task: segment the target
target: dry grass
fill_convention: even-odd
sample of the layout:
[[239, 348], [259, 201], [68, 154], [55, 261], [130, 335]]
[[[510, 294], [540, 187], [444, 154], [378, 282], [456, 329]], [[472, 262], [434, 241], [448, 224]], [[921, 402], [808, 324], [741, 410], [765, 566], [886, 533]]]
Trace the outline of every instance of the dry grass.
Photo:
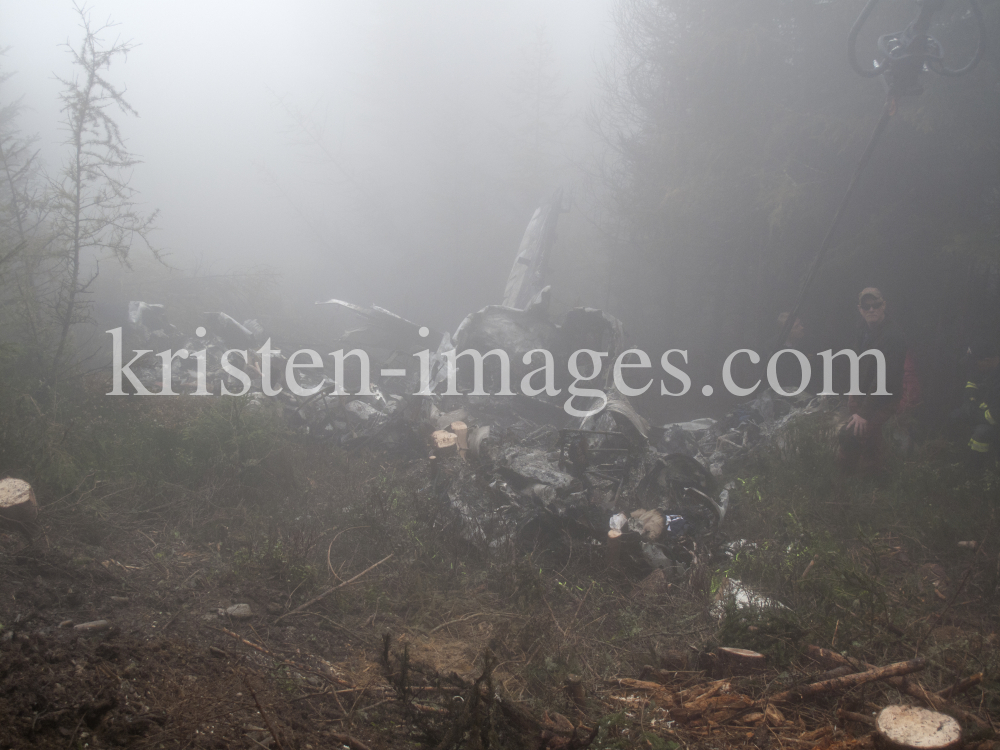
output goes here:
[[[370, 747], [523, 747], [529, 735], [538, 746], [610, 748], [753, 745], [864, 747], [869, 726], [838, 718], [838, 709], [862, 715], [889, 703], [911, 700], [883, 682], [780, 707], [780, 718], [766, 712], [766, 695], [811, 681], [826, 667], [809, 660], [805, 647], [818, 644], [877, 665], [923, 656], [929, 665], [918, 679], [930, 690], [941, 690], [972, 673], [983, 672], [983, 682], [955, 700], [983, 718], [1000, 708], [996, 583], [1000, 551], [994, 539], [993, 477], [969, 480], [944, 455], [898, 464], [887, 482], [837, 477], [821, 437], [802, 439], [794, 460], [763, 454], [733, 472], [738, 486], [726, 533], [744, 541], [731, 559], [695, 568], [683, 581], [609, 564], [604, 547], [572, 539], [545, 547], [472, 549], [442, 512], [425, 466], [369, 451], [351, 453], [275, 433], [255, 444], [262, 423], [200, 407], [196, 419], [179, 420], [171, 435], [212, 449], [214, 459], [183, 468], [175, 483], [155, 485], [139, 473], [93, 482], [45, 504], [38, 572], [44, 579], [59, 553], [81, 561], [95, 602], [111, 587], [136, 593], [126, 608], [131, 658], [141, 664], [157, 657], [142, 650], [141, 635], [166, 624], [169, 659], [156, 679], [183, 683], [190, 655], [212, 645], [231, 661], [203, 661], [205, 682], [240, 716], [256, 710], [240, 686], [247, 676], [289, 747], [350, 735]], [[168, 719], [155, 737], [168, 748], [212, 711], [191, 714], [192, 686], [183, 702], [161, 689], [156, 699]], [[719, 680], [710, 653], [718, 646], [751, 648], [768, 655], [765, 674]], [[716, 595], [725, 578], [738, 579], [785, 608], [717, 608]], [[204, 614], [236, 600], [251, 602], [256, 617], [248, 623], [205, 624]], [[307, 612], [276, 619], [391, 554], [391, 560], [310, 606]], [[240, 729], [212, 722], [229, 747], [239, 746]], [[36, 623], [63, 616], [41, 606]], [[6, 554], [17, 556], [17, 539], [4, 537]], [[967, 537], [981, 542], [975, 551], [956, 545]], [[244, 449], [260, 451], [246, 461], [233, 459]], [[234, 658], [242, 671], [224, 673]]]

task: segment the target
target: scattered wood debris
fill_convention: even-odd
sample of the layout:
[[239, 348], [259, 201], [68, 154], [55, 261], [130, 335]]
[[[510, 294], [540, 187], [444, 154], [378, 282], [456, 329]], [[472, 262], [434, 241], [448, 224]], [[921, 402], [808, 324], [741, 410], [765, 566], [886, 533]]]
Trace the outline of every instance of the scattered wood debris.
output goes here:
[[[899, 676], [888, 677], [886, 682], [899, 690], [923, 703], [930, 708], [947, 714], [957, 719], [971, 723], [983, 729], [989, 729], [989, 724], [978, 716], [959, 707], [950, 702], [940, 695], [928, 690], [918, 683], [903, 678]], [[815, 646], [808, 646], [808, 652], [811, 657], [820, 662], [836, 666], [848, 666], [857, 671], [871, 670], [873, 666], [865, 662], [847, 657], [832, 651]]]

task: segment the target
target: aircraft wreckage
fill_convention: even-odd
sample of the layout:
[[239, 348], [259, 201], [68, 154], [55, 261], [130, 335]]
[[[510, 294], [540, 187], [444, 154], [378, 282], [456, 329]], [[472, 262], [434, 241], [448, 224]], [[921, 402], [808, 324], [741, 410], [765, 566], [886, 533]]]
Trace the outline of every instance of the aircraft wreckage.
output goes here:
[[[558, 193], [530, 219], [500, 303], [467, 315], [453, 334], [432, 332], [383, 308], [336, 300], [324, 301], [357, 324], [340, 338], [345, 349], [362, 349], [371, 360], [371, 384], [346, 395], [342, 362], [337, 373], [324, 366], [303, 370], [299, 379], [312, 394], [302, 397], [282, 387], [286, 361], [276, 348], [266, 362], [252, 350], [271, 341], [257, 320], [240, 322], [222, 312], [205, 313], [206, 328], [198, 339], [186, 339], [172, 326], [162, 305], [131, 301], [128, 313], [127, 343], [146, 349], [172, 345], [205, 352], [203, 361], [175, 361], [169, 385], [176, 392], [193, 392], [201, 366], [212, 392], [240, 392], [240, 380], [223, 366], [223, 354], [232, 348], [251, 350], [245, 369], [251, 400], [277, 404], [290, 424], [304, 434], [350, 447], [368, 446], [430, 464], [428, 492], [439, 502], [439, 524], [456, 524], [469, 545], [484, 552], [505, 545], [530, 544], [553, 533], [608, 545], [610, 555], [682, 573], [696, 555], [705, 558], [722, 549], [731, 485], [720, 487], [724, 464], [766, 440], [781, 439], [785, 426], [802, 415], [829, 408], [821, 398], [808, 402], [778, 398], [768, 391], [721, 420], [705, 419], [652, 427], [612, 382], [609, 363], [629, 348], [623, 323], [607, 313], [593, 308], [573, 308], [557, 320], [550, 314], [546, 262], [554, 241], [562, 194]], [[568, 415], [561, 402], [546, 394], [471, 395], [471, 363], [459, 363], [456, 352], [501, 350], [507, 353], [514, 379], [530, 372], [523, 355], [538, 349], [551, 352], [555, 362], [554, 386], [563, 391], [569, 383], [568, 359], [582, 348], [609, 353], [604, 362], [596, 361], [587, 384], [601, 388], [582, 418]], [[163, 388], [163, 370], [151, 359], [131, 367], [144, 387]], [[405, 368], [421, 351], [429, 353], [427, 382]], [[488, 393], [499, 392], [498, 372], [480, 361]]]

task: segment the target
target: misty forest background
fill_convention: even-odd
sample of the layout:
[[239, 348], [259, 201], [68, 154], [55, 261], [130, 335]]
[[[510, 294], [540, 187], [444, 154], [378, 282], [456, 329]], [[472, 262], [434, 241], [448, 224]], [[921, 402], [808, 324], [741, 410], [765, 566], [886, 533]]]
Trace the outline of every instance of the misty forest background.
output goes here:
[[[776, 315], [789, 309], [879, 116], [885, 97], [880, 81], [859, 79], [848, 65], [845, 40], [862, 4], [854, 1], [616, 0], [607, 10], [612, 41], [594, 55], [584, 98], [571, 91], [581, 73], [560, 69], [544, 25], [527, 31], [516, 60], [501, 76], [487, 79], [444, 52], [434, 57], [437, 20], [417, 8], [400, 8], [380, 20], [379, 67], [357, 72], [352, 85], [362, 104], [347, 117], [261, 85], [258, 104], [299, 154], [294, 166], [269, 160], [248, 143], [245, 157], [269, 196], [268, 210], [241, 215], [240, 233], [253, 232], [255, 221], [280, 222], [271, 257], [262, 261], [228, 247], [224, 261], [189, 260], [178, 247], [161, 247], [156, 232], [174, 219], [144, 203], [140, 175], [167, 152], [132, 153], [133, 99], [156, 95], [130, 74], [130, 28], [102, 28], [101, 8], [81, 12], [60, 77], [59, 147], [35, 137], [25, 123], [40, 105], [16, 93], [17, 72], [1, 57], [0, 173], [0, 360], [9, 415], [27, 398], [38, 411], [59, 407], [60, 395], [80, 386], [82, 372], [107, 370], [102, 331], [124, 322], [128, 299], [167, 303], [173, 309], [223, 310], [238, 318], [257, 317], [282, 346], [322, 346], [344, 322], [311, 302], [334, 297], [383, 307], [440, 330], [453, 330], [467, 313], [499, 301], [522, 232], [534, 209], [562, 186], [566, 197], [550, 271], [557, 311], [580, 305], [600, 307], [621, 319], [634, 342], [651, 352], [687, 347], [693, 383], [712, 383], [721, 395], [721, 361], [737, 347], [766, 348], [776, 334]], [[982, 0], [990, 42], [979, 68], [961, 79], [923, 75], [924, 94], [900, 101], [803, 309], [811, 347], [845, 346], [853, 337], [858, 289], [880, 286], [917, 354], [930, 419], [947, 409], [963, 345], [972, 333], [1000, 329], [1000, 1]], [[932, 29], [954, 64], [969, 57], [976, 36], [966, 3], [951, 2]], [[702, 399], [696, 387], [690, 400], [649, 398], [641, 407], [660, 421], [725, 410], [725, 401]], [[871, 52], [878, 34], [903, 29], [914, 14], [914, 3], [881, 3], [858, 43]], [[74, 122], [88, 79], [87, 54], [98, 71], [92, 121]], [[172, 191], [209, 179], [225, 186], [226, 174], [215, 171], [179, 177]], [[184, 148], [211, 152], [210, 122], [204, 140]], [[192, 96], [189, 119], [197, 126], [199, 96]], [[8, 27], [2, 42], [17, 47], [16, 30]], [[227, 233], [226, 215], [221, 211], [214, 232]], [[92, 159], [90, 173], [75, 159]]]

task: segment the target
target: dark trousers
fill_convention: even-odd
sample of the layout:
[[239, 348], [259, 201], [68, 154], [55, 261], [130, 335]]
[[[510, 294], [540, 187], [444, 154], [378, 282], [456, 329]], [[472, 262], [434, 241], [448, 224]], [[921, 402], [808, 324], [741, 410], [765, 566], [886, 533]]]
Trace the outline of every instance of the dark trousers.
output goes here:
[[[867, 429], [864, 435], [858, 436], [846, 425], [840, 429], [838, 436], [839, 449], [837, 459], [840, 469], [848, 474], [858, 470], [869, 471], [881, 469], [884, 455], [883, 444], [883, 427], [896, 411], [895, 407], [870, 416], [867, 420]], [[861, 409], [861, 402], [853, 396], [848, 401], [848, 409], [853, 414], [858, 414]]]
[[838, 437], [839, 448], [837, 458], [838, 465], [843, 472], [851, 473], [859, 470], [868, 471], [881, 469], [883, 461], [883, 427], [888, 418], [883, 419], [869, 419], [865, 435], [856, 435], [846, 425], [839, 430]]
[[997, 429], [997, 425], [985, 424], [978, 424], [973, 430], [968, 446], [973, 452], [985, 454], [989, 452], [996, 447]]

